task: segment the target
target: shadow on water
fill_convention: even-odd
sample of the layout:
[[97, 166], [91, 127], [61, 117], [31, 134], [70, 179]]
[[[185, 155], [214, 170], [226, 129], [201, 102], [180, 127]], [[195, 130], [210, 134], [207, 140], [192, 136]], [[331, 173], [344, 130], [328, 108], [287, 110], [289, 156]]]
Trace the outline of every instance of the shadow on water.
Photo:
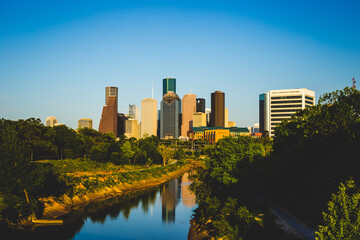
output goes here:
[[[140, 206], [143, 213], [148, 213], [150, 208], [155, 204], [158, 194], [161, 196], [162, 218], [163, 224], [173, 224], [175, 221], [175, 209], [182, 196], [182, 203], [188, 204], [187, 203], [189, 195], [187, 187], [183, 187], [189, 184], [186, 183], [182, 184], [182, 179], [187, 179], [187, 173], [181, 177], [173, 180], [162, 185], [149, 189], [139, 191], [129, 192], [125, 196], [111, 198], [103, 201], [94, 202], [78, 209], [72, 213], [65, 215], [60, 218], [64, 220], [64, 225], [60, 226], [54, 226], [38, 227], [25, 231], [5, 229], [0, 227], [0, 239], [70, 239], [74, 238], [76, 234], [80, 232], [86, 221], [90, 221], [93, 223], [99, 223], [103, 225], [108, 218], [112, 219], [116, 219], [122, 216], [124, 219], [128, 220], [132, 209]], [[193, 197], [193, 206], [195, 206], [195, 198]], [[184, 190], [183, 194], [180, 193]]]

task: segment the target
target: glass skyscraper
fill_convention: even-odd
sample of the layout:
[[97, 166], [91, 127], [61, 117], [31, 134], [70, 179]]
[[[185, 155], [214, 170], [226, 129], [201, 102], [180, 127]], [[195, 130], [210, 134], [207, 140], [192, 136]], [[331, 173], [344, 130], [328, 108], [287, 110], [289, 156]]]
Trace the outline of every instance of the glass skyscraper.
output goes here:
[[167, 91], [172, 91], [172, 92], [176, 93], [176, 79], [174, 78], [164, 78], [163, 81], [163, 96], [167, 93], [169, 92]]

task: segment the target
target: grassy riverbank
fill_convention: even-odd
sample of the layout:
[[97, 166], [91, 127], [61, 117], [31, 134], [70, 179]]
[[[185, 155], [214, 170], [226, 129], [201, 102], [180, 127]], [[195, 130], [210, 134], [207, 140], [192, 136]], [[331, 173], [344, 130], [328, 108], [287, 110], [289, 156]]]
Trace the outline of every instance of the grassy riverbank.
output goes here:
[[71, 211], [92, 202], [106, 199], [115, 196], [120, 196], [133, 191], [141, 190], [158, 185], [175, 178], [194, 167], [189, 161], [177, 161], [164, 167], [159, 165], [154, 165], [148, 168], [136, 166], [117, 166], [110, 163], [105, 164], [101, 164], [88, 160], [65, 160], [61, 161], [48, 160], [39, 162], [39, 164], [53, 164], [56, 171], [60, 174], [60, 178], [64, 179], [69, 188], [67, 193], [57, 198], [50, 197], [41, 200], [46, 204], [42, 218], [53, 219], [70, 212]]

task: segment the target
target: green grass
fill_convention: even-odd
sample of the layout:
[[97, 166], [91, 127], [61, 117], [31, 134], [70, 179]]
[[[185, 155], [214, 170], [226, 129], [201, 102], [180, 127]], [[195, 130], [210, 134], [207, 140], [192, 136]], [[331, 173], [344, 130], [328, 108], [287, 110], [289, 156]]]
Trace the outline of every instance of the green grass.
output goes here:
[[139, 181], [157, 178], [174, 171], [175, 171], [185, 165], [180, 161], [176, 163], [168, 165], [164, 167], [160, 165], [153, 165], [148, 169], [141, 166], [134, 166], [130, 165], [122, 166], [118, 166], [111, 163], [100, 163], [87, 159], [88, 160], [76, 159], [66, 159], [64, 160], [48, 160], [38, 161], [39, 164], [44, 163], [49, 163], [53, 165], [55, 170], [70, 188], [68, 195], [75, 195], [79, 196], [102, 189], [106, 187], [112, 187], [121, 184], [127, 184]]

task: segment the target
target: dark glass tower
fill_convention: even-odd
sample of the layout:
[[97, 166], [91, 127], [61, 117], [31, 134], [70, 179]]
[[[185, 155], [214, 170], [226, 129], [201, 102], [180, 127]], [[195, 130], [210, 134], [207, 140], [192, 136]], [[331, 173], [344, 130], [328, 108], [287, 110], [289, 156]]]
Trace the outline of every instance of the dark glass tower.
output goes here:
[[163, 81], [163, 96], [167, 93], [169, 92], [167, 91], [172, 91], [172, 92], [176, 93], [176, 79], [174, 78], [164, 78]]
[[224, 93], [220, 91], [216, 91], [212, 93], [211, 94], [211, 108], [210, 123], [211, 127], [225, 127], [225, 93]]
[[160, 137], [161, 139], [168, 138], [178, 138], [180, 135], [180, 128], [181, 124], [180, 120], [181, 108], [181, 101], [177, 94], [171, 91], [168, 92], [168, 93], [163, 96], [163, 100], [161, 101], [160, 124]]
[[200, 112], [205, 113], [205, 99], [201, 98], [197, 98], [196, 101], [196, 112]]

